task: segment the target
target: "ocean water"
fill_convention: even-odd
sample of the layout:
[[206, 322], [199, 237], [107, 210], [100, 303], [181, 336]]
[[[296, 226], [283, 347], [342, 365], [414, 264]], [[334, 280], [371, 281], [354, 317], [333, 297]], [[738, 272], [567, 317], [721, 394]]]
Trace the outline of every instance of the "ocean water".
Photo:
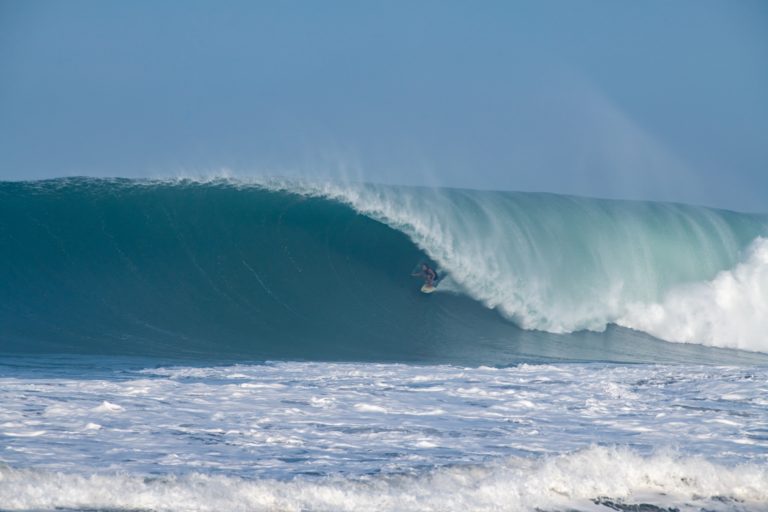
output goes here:
[[[70, 178], [45, 181], [0, 183], [0, 511], [247, 511], [262, 510], [759, 511], [768, 509], [768, 217], [684, 205], [604, 200], [542, 194], [271, 180], [147, 180]], [[412, 273], [424, 261], [436, 267], [441, 278], [437, 294], [423, 295]]]

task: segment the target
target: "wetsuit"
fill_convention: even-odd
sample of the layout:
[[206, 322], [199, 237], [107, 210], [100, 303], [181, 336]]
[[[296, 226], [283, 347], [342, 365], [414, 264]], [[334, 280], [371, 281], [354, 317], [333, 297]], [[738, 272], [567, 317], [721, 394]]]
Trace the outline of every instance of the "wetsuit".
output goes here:
[[437, 273], [432, 269], [433, 268], [427, 267], [423, 272], [426, 278], [426, 284], [433, 286], [435, 286], [435, 285], [437, 281]]

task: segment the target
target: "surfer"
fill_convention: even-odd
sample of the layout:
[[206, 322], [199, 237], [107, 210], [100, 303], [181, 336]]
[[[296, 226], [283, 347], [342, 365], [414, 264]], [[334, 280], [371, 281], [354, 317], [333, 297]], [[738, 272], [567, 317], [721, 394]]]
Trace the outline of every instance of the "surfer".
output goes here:
[[437, 278], [437, 274], [434, 269], [433, 269], [426, 264], [421, 264], [421, 272], [415, 273], [411, 275], [416, 276], [423, 276], [425, 280], [425, 286], [429, 287], [433, 287], [436, 279]]

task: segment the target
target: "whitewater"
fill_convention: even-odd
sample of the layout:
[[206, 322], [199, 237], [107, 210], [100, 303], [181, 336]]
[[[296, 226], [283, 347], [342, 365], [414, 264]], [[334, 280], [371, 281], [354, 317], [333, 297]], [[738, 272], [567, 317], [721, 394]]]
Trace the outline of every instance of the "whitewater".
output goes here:
[[[506, 368], [344, 363], [276, 363], [214, 367], [145, 367], [129, 361], [119, 370], [99, 369], [100, 361], [59, 362], [55, 377], [43, 380], [29, 376], [30, 360], [14, 360], [0, 381], [2, 457], [7, 467], [0, 469], [0, 501], [6, 510], [390, 510], [635, 510], [644, 503], [658, 510], [763, 510], [768, 502], [768, 402], [765, 398], [768, 370], [725, 367], [583, 364], [561, 365], [524, 365]], [[91, 366], [85, 379], [79, 363]]]
[[[0, 511], [255, 511], [259, 510], [762, 511], [768, 507], [768, 217], [680, 204], [597, 199], [550, 194], [409, 187], [271, 178], [218, 178], [151, 180], [74, 178], [0, 183]], [[434, 265], [441, 278], [437, 293], [425, 296], [411, 273], [423, 263]]]

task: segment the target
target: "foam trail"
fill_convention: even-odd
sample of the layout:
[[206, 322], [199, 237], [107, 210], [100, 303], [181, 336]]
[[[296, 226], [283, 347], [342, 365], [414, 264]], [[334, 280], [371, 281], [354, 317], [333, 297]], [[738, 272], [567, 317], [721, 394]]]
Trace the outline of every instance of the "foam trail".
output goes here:
[[750, 248], [746, 260], [732, 269], [719, 273], [712, 281], [691, 284], [674, 288], [667, 293], [660, 303], [629, 305], [627, 314], [616, 322], [621, 325], [646, 332], [665, 340], [679, 342], [696, 342], [709, 345], [748, 350], [768, 352], [768, 247], [768, 239], [758, 238]]

